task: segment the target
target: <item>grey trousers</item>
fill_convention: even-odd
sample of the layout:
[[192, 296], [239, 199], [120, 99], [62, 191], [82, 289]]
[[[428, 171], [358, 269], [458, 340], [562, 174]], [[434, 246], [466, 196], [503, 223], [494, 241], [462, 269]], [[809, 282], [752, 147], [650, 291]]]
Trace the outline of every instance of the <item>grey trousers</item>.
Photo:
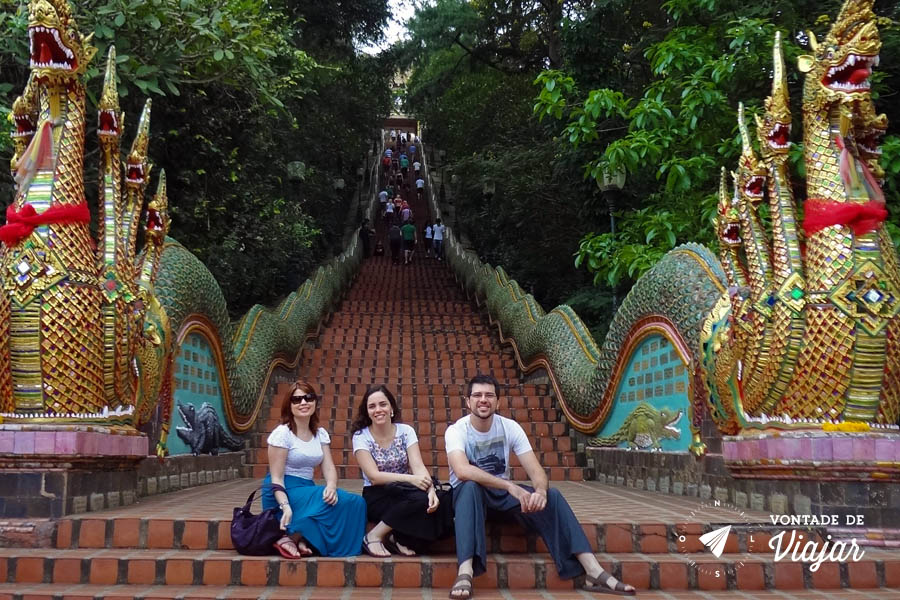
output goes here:
[[[589, 542], [570, 507], [560, 492], [552, 488], [548, 490], [546, 506], [541, 512], [522, 514], [520, 502], [507, 492], [482, 486], [472, 481], [464, 481], [453, 489], [454, 516], [458, 564], [472, 558], [474, 575], [478, 576], [486, 571], [487, 550], [485, 528], [486, 520], [506, 522], [517, 521], [528, 530], [538, 533], [544, 541], [556, 565], [560, 578], [569, 579], [585, 573], [577, 559], [576, 554], [592, 552]], [[531, 492], [533, 488], [526, 486], [519, 486]]]

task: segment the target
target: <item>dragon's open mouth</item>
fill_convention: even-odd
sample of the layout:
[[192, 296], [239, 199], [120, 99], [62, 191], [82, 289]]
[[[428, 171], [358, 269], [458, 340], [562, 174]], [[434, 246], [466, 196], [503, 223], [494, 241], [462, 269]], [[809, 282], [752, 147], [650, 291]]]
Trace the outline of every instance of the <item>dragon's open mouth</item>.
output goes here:
[[99, 115], [98, 134], [101, 135], [114, 136], [119, 134], [119, 127], [117, 118], [115, 112], [111, 110], [100, 110]]
[[884, 134], [884, 131], [872, 129], [865, 132], [857, 137], [857, 145], [862, 152], [871, 155], [882, 155], [881, 141]]
[[776, 123], [767, 136], [767, 140], [770, 146], [775, 149], [787, 149], [790, 144], [791, 124]]
[[36, 133], [36, 127], [32, 118], [28, 115], [14, 115], [14, 118], [16, 127], [15, 131], [11, 133], [11, 137], [16, 138], [30, 137]]
[[148, 208], [147, 221], [147, 231], [162, 231], [163, 227], [161, 218], [158, 211], [152, 208]]
[[39, 25], [29, 28], [30, 58], [30, 64], [32, 68], [48, 68], [71, 72], [76, 71], [77, 61], [73, 51], [62, 42], [59, 30]]
[[680, 435], [680, 430], [675, 427], [675, 426], [680, 420], [683, 414], [681, 410], [679, 410], [673, 419], [668, 423], [664, 427], [667, 431], [677, 436]]
[[744, 192], [749, 196], [753, 198], [762, 198], [764, 193], [765, 185], [765, 178], [762, 176], [756, 175], [751, 177], [747, 184], [744, 187]]
[[139, 163], [128, 163], [127, 168], [126, 183], [140, 185], [144, 183], [145, 176], [144, 171], [143, 164]]
[[735, 223], [728, 223], [723, 232], [722, 236], [727, 243], [732, 244], [737, 244], [741, 242], [740, 235], [740, 226]]
[[849, 92], [867, 91], [870, 87], [869, 77], [872, 73], [872, 68], [878, 66], [880, 58], [876, 55], [865, 56], [867, 55], [850, 54], [840, 65], [829, 68], [822, 82], [824, 86], [836, 91]]

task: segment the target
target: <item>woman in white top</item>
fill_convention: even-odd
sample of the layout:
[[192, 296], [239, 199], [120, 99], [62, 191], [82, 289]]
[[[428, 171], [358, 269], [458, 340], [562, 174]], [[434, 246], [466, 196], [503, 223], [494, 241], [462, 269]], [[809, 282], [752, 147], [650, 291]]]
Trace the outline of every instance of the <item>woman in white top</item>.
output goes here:
[[423, 463], [416, 434], [413, 428], [400, 422], [400, 409], [393, 395], [384, 385], [370, 387], [364, 395], [351, 429], [354, 455], [364, 475], [363, 495], [368, 508], [368, 520], [377, 524], [363, 540], [363, 550], [375, 557], [388, 557], [393, 552], [409, 556], [426, 549], [427, 544], [449, 534], [453, 528], [451, 499], [449, 493], [442, 503], [434, 487], [432, 478]]
[[[360, 553], [360, 540], [365, 531], [366, 505], [362, 497], [337, 489], [337, 472], [331, 455], [329, 434], [318, 425], [318, 397], [313, 387], [305, 380], [297, 380], [282, 401], [281, 424], [273, 430], [268, 439], [269, 473], [263, 481], [263, 509], [279, 507], [281, 514], [280, 523], [285, 535], [275, 543], [275, 547], [282, 556], [293, 559], [311, 555], [315, 549], [321, 556], [352, 556]], [[314, 469], [320, 465], [326, 486], [317, 486], [313, 480]], [[282, 485], [286, 491], [272, 489], [272, 484]]]

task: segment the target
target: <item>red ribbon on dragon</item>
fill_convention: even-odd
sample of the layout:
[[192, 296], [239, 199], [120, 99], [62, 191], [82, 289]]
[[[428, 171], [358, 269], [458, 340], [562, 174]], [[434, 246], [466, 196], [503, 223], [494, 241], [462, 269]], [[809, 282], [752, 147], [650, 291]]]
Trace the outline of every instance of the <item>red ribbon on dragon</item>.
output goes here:
[[11, 247], [32, 233], [35, 228], [42, 225], [55, 224], [65, 224], [90, 223], [91, 215], [86, 201], [78, 205], [56, 205], [39, 214], [31, 204], [26, 204], [18, 212], [13, 205], [8, 206], [6, 214], [7, 224], [0, 227], [0, 241]]
[[861, 235], [877, 230], [888, 215], [883, 194], [877, 182], [864, 162], [858, 161], [852, 156], [842, 138], [837, 136], [834, 141], [840, 150], [840, 175], [848, 189], [852, 190], [854, 196], [873, 198], [865, 203], [847, 203], [811, 198], [807, 200], [804, 206], [805, 215], [803, 225], [807, 237], [829, 226], [838, 225], [850, 227], [855, 235]]

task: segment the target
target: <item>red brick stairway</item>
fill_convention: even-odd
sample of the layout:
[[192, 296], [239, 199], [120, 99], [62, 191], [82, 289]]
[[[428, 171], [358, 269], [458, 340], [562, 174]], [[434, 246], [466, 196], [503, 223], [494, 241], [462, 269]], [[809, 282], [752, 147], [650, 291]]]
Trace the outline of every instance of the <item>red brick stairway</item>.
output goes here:
[[[721, 558], [714, 558], [697, 539], [702, 533], [732, 519], [732, 515], [691, 516], [700, 504], [697, 500], [588, 482], [548, 385], [523, 381], [510, 350], [500, 347], [492, 327], [464, 296], [443, 263], [426, 257], [420, 249], [411, 266], [393, 265], [389, 256], [366, 259], [356, 281], [312, 349], [303, 354], [301, 372], [322, 394], [321, 423], [329, 430], [342, 488], [360, 491], [359, 470], [351, 454], [348, 429], [366, 385], [386, 382], [400, 398], [404, 421], [416, 427], [425, 464], [443, 481], [448, 477], [442, 436], [448, 424], [464, 414], [465, 381], [477, 372], [492, 372], [502, 383], [501, 412], [522, 422], [552, 481], [568, 497], [603, 566], [641, 591], [641, 599], [742, 598], [900, 598], [900, 553], [867, 548], [863, 561], [841, 565], [826, 562], [815, 572], [806, 564], [775, 560], [765, 543], [774, 531], [763, 514], [748, 515], [755, 525], [735, 528]], [[248, 458], [254, 479], [218, 483], [148, 498], [128, 507], [64, 518], [59, 523], [52, 548], [0, 548], [0, 598], [329, 598], [444, 598], [456, 572], [452, 540], [441, 543], [429, 557], [379, 559], [363, 556], [346, 559], [315, 558], [291, 562], [278, 557], [241, 557], [232, 550], [228, 528], [233, 507], [242, 503], [266, 471], [265, 438], [277, 422], [278, 402], [268, 407], [252, 436]], [[554, 599], [591, 597], [560, 580], [542, 542], [511, 526], [490, 526], [488, 574], [476, 580], [476, 598]], [[426, 206], [412, 202], [421, 232]], [[516, 466], [513, 477], [524, 480], [524, 473]], [[378, 236], [385, 236], [384, 226], [378, 223]]]

